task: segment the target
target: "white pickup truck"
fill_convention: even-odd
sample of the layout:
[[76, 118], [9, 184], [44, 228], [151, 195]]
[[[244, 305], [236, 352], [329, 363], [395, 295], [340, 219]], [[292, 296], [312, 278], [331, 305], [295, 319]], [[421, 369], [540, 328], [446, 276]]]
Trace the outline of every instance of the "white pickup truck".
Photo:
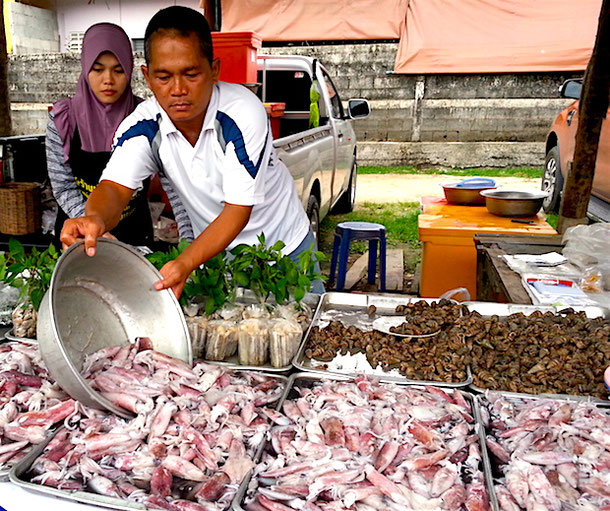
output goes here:
[[[350, 120], [368, 117], [371, 109], [365, 99], [350, 99], [345, 111], [338, 92], [325, 68], [314, 58], [298, 56], [259, 56], [257, 60], [259, 89], [257, 94], [264, 103], [285, 103], [285, 114], [279, 118], [279, 136], [274, 142], [279, 157], [286, 165], [294, 178], [299, 195], [310, 220], [313, 232], [318, 236], [320, 220], [331, 211], [348, 212], [353, 209], [356, 190], [357, 167], [356, 138]], [[320, 115], [309, 120], [313, 97]]]

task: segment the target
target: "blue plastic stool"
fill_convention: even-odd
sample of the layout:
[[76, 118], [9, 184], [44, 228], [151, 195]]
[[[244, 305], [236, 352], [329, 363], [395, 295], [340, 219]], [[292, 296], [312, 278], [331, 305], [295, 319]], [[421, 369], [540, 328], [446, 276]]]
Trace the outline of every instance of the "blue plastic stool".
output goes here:
[[344, 291], [350, 242], [353, 240], [369, 240], [368, 282], [372, 284], [375, 283], [377, 248], [379, 242], [380, 272], [380, 291], [385, 291], [386, 285], [386, 233], [385, 226], [381, 224], [365, 222], [344, 222], [338, 224], [336, 228], [331, 263], [330, 276], [330, 280], [334, 281], [337, 264], [337, 259], [339, 264], [338, 271], [336, 289], [338, 291]]

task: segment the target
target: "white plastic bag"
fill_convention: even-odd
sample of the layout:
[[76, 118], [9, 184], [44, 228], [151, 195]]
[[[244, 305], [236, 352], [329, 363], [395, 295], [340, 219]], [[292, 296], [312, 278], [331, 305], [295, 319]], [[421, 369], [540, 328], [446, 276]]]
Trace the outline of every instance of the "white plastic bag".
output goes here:
[[269, 321], [265, 319], [259, 319], [252, 318], [239, 321], [237, 328], [239, 364], [249, 366], [260, 366], [267, 362], [269, 354]]
[[468, 289], [461, 287], [460, 288], [456, 288], [448, 291], [442, 294], [438, 299], [455, 299], [454, 296], [459, 295], [462, 300], [460, 301], [470, 301], [471, 298]]
[[242, 317], [244, 320], [249, 319], [267, 319], [271, 317], [268, 307], [265, 303], [257, 303], [255, 304], [251, 304], [245, 307], [242, 314]]
[[269, 348], [271, 365], [276, 368], [284, 367], [289, 365], [300, 344], [303, 333], [301, 326], [296, 320], [280, 319], [271, 319], [270, 326], [270, 344]]
[[195, 359], [200, 359], [205, 357], [205, 347], [207, 335], [207, 330], [209, 319], [205, 316], [185, 317], [188, 326], [191, 342], [193, 357]]
[[0, 283], [0, 326], [9, 326], [12, 322], [12, 313], [18, 303], [19, 297], [19, 290], [11, 286]]
[[216, 314], [221, 318], [228, 321], [239, 321], [242, 317], [244, 306], [241, 305], [228, 303], [224, 305], [218, 310]]
[[564, 235], [563, 240], [565, 244], [563, 251], [563, 255], [573, 264], [583, 269], [596, 265], [610, 264], [610, 224], [604, 223], [599, 223], [590, 225], [580, 225], [569, 228]]
[[208, 321], [207, 328], [207, 336], [205, 350], [207, 360], [218, 361], [222, 361], [236, 353], [237, 347], [237, 324], [232, 321], [218, 320]]

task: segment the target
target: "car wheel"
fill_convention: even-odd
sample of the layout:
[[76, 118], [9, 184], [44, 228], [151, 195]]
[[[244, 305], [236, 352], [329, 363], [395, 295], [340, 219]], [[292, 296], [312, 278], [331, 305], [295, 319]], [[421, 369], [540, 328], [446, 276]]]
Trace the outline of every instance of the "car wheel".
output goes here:
[[559, 208], [561, 194], [563, 186], [563, 177], [561, 172], [559, 151], [557, 146], [553, 146], [548, 152], [546, 156], [541, 188], [544, 191], [550, 192], [543, 202], [543, 208], [546, 213], [550, 213], [557, 212]]
[[306, 212], [310, 222], [310, 227], [315, 237], [317, 243], [319, 244], [319, 204], [317, 198], [312, 195], [309, 198]]
[[358, 165], [355, 159], [351, 171], [348, 187], [339, 200], [335, 206], [333, 212], [336, 213], [348, 213], [353, 211], [355, 203], [356, 191], [357, 171]]

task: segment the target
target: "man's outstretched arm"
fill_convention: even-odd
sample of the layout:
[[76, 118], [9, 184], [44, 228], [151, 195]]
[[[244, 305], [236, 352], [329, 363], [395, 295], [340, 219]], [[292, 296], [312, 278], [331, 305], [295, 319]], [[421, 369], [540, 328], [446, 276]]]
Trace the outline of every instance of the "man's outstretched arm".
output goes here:
[[89, 197], [85, 206], [85, 216], [66, 220], [60, 236], [64, 249], [78, 241], [84, 239], [87, 254], [91, 256], [95, 254], [97, 238], [110, 231], [119, 223], [121, 214], [133, 196], [134, 190], [108, 180], [103, 180], [97, 186]]
[[252, 210], [252, 206], [244, 206], [225, 203], [223, 210], [220, 214], [189, 246], [183, 253], [174, 260], [167, 263], [161, 270], [164, 279], [155, 283], [155, 289], [159, 290], [168, 288], [172, 289], [177, 298], [179, 298], [189, 275], [195, 269], [224, 250], [234, 240], [247, 224]]

